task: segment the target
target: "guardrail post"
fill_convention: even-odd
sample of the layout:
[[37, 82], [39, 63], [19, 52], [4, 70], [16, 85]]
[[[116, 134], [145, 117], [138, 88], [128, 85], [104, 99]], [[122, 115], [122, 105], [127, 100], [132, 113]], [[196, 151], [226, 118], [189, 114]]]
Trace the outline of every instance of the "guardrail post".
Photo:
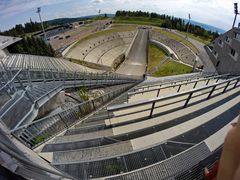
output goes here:
[[209, 94], [207, 98], [207, 100], [210, 99], [210, 98], [216, 87], [217, 86], [214, 86]]
[[96, 109], [94, 102], [94, 100], [91, 100], [92, 104], [94, 109]]
[[231, 81], [229, 81], [225, 87], [222, 93], [226, 93], [225, 92], [227, 89]]
[[193, 93], [191, 92], [188, 97], [184, 105], [184, 108], [186, 108], [191, 98]]
[[180, 91], [181, 87], [181, 85], [179, 85], [179, 87], [177, 91], [178, 93]]
[[196, 81], [193, 88], [194, 90], [196, 88], [198, 81]]
[[157, 97], [159, 97], [160, 91], [162, 89], [159, 89], [157, 93]]
[[208, 79], [206, 85], [207, 87], [208, 83], [209, 85], [210, 79]]
[[150, 113], [149, 118], [152, 118], [154, 107], [155, 109], [155, 102], [153, 102]]
[[236, 87], [239, 81], [239, 79], [238, 79], [233, 88], [237, 88]]

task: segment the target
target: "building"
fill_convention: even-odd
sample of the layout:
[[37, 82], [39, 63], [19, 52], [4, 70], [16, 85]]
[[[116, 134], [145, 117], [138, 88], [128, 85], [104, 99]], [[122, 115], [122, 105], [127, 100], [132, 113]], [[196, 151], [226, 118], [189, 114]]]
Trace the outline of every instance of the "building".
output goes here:
[[9, 53], [7, 47], [21, 40], [22, 38], [13, 37], [7, 36], [1, 36], [0, 34], [0, 57], [4, 57], [8, 55]]
[[235, 27], [217, 38], [212, 43], [205, 47], [209, 56], [213, 63], [216, 68], [216, 69], [219, 74], [230, 73], [234, 75], [239, 75], [240, 73], [240, 27], [237, 28]]

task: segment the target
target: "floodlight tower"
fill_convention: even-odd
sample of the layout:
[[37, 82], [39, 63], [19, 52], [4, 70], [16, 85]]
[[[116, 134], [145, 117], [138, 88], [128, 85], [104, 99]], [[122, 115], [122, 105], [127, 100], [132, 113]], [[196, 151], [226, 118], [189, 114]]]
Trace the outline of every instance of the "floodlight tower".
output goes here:
[[234, 28], [236, 21], [238, 13], [239, 15], [238, 7], [238, 3], [234, 3], [234, 12], [235, 16], [232, 28]]
[[42, 29], [44, 36], [45, 42], [47, 42], [46, 34], [45, 31], [44, 27], [41, 16], [40, 11], [41, 13], [41, 9], [42, 8], [38, 7], [36, 13], [38, 13], [39, 14], [39, 18], [41, 23]]
[[188, 18], [189, 16], [189, 18], [187, 30], [186, 35], [186, 39], [188, 39], [188, 33], [190, 25], [191, 17], [190, 12]]

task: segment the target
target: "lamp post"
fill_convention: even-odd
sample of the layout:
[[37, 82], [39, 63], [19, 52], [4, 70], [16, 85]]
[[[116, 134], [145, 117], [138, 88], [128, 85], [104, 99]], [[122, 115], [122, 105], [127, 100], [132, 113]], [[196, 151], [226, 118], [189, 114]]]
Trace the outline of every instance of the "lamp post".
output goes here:
[[238, 7], [238, 3], [234, 3], [234, 13], [235, 15], [233, 24], [232, 28], [236, 27], [235, 26], [235, 24], [237, 17], [238, 13], [239, 15]]
[[41, 9], [42, 8], [38, 7], [36, 13], [38, 13], [39, 14], [39, 18], [41, 23], [42, 29], [44, 36], [45, 42], [47, 42], [46, 34], [45, 31], [44, 27], [41, 16], [40, 11], [41, 13]]
[[189, 12], [189, 18], [188, 25], [186, 33], [186, 39], [188, 39], [188, 33], [190, 25], [191, 16]]

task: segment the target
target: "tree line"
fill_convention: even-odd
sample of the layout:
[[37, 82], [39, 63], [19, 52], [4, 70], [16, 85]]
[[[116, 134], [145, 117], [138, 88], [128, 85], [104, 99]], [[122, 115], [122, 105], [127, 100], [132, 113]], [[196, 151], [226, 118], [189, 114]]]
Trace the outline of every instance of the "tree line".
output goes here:
[[[50, 44], [45, 43], [45, 41], [40, 38], [36, 36], [33, 36], [28, 33], [32, 33], [43, 30], [42, 29], [41, 24], [36, 22], [32, 22], [31, 18], [29, 22], [25, 23], [24, 25], [20, 24], [14, 25], [16, 26], [4, 32], [0, 32], [0, 35], [20, 37], [22, 38], [22, 40], [8, 47], [9, 52], [12, 53], [30, 54], [35, 55], [51, 56], [55, 56], [55, 52], [51, 46]], [[45, 22], [44, 21], [44, 26], [46, 29], [49, 25]]]
[[22, 40], [17, 43], [14, 44], [8, 47], [9, 52], [12, 53], [28, 54], [35, 55], [49, 56], [53, 57], [55, 56], [55, 52], [51, 46], [50, 44], [46, 44], [41, 38], [37, 37], [24, 37]]
[[[30, 18], [30, 22], [25, 23], [24, 25], [20, 24], [14, 25], [16, 26], [6, 31], [2, 32], [0, 32], [1, 35], [12, 36], [22, 36], [28, 33], [32, 33], [34, 32], [41, 31], [42, 29], [41, 24], [37, 22], [33, 22]], [[47, 22], [43, 22], [44, 28], [48, 28], [49, 26]]]
[[[159, 19], [163, 20], [162, 25], [161, 23], [160, 27], [172, 29], [176, 29], [180, 31], [186, 31], [188, 26], [188, 22], [187, 24], [184, 19], [180, 18], [177, 18], [173, 16], [170, 16], [163, 14], [152, 13], [140, 11], [126, 11], [122, 10], [124, 11], [117, 11], [115, 15], [115, 17], [142, 17]], [[204, 37], [205, 38], [210, 38], [213, 40], [219, 36], [219, 33], [217, 32], [208, 31], [201, 27], [197, 25], [190, 24], [189, 27], [189, 33], [191, 33], [195, 35]]]

